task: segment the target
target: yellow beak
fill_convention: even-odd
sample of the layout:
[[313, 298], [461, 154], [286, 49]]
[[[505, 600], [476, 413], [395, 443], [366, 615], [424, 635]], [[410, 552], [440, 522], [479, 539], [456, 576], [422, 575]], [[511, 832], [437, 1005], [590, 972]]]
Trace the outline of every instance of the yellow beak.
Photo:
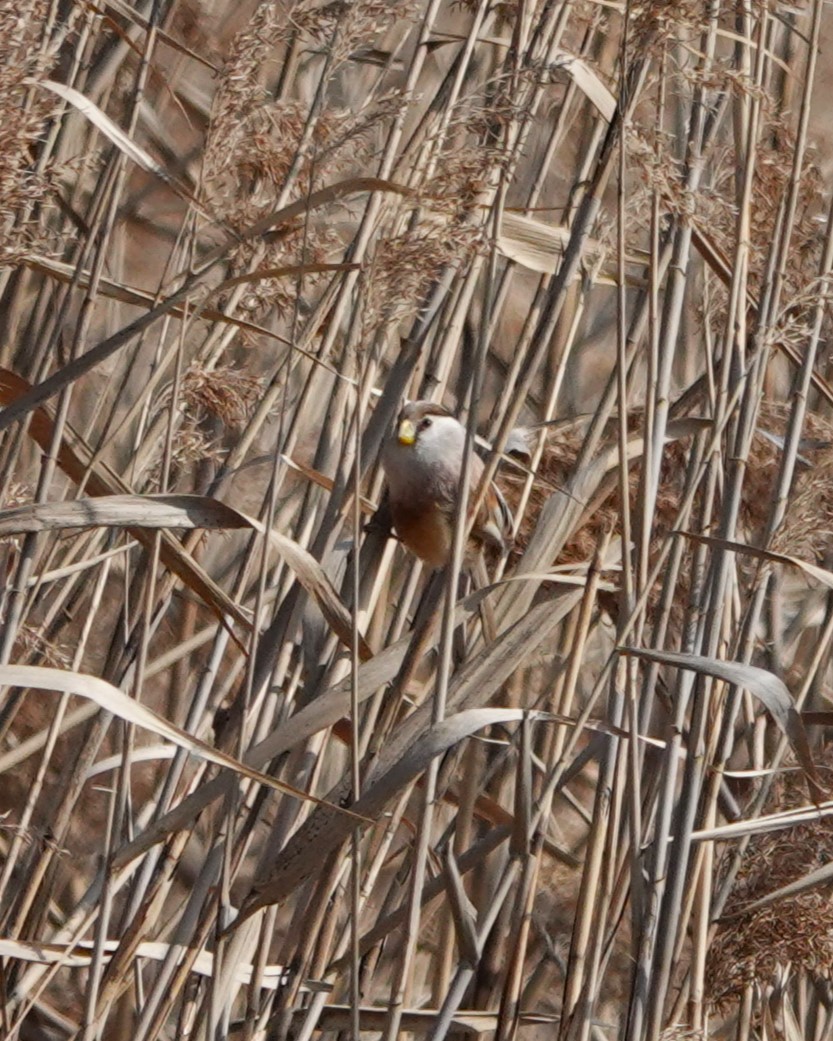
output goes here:
[[413, 445], [416, 440], [416, 428], [414, 424], [411, 420], [406, 419], [401, 421], [398, 430], [398, 440], [400, 444], [407, 446]]

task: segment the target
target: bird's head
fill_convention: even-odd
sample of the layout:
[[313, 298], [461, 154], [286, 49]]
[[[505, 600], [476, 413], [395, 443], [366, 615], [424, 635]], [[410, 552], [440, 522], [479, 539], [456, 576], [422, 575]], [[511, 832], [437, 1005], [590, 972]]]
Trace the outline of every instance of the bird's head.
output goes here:
[[456, 453], [460, 451], [465, 434], [464, 428], [449, 410], [440, 405], [425, 401], [415, 401], [406, 403], [398, 418], [396, 428], [396, 439], [400, 445], [406, 448], [418, 445], [422, 450], [434, 448], [438, 451], [445, 450]]

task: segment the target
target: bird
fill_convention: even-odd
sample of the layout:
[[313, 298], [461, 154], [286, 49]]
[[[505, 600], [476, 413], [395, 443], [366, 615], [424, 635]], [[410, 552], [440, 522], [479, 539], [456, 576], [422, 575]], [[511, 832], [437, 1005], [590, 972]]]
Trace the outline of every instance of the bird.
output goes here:
[[[433, 402], [419, 400], [406, 403], [397, 420], [394, 431], [384, 445], [381, 460], [387, 483], [391, 518], [397, 535], [408, 550], [434, 569], [443, 568], [450, 560], [466, 433], [465, 428], [450, 410]], [[472, 525], [471, 540], [477, 545], [491, 547], [502, 553], [511, 538], [513, 519], [504, 499], [493, 481], [488, 488]], [[473, 494], [478, 489], [484, 469], [483, 459], [473, 453], [471, 460], [470, 487]]]

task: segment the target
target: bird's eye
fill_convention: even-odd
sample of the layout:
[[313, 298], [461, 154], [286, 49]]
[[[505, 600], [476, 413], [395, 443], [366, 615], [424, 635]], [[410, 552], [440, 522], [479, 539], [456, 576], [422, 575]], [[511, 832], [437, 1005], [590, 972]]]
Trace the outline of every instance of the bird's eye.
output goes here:
[[432, 425], [432, 421], [430, 417], [425, 417], [421, 420], [419, 425], [420, 429], [427, 429]]

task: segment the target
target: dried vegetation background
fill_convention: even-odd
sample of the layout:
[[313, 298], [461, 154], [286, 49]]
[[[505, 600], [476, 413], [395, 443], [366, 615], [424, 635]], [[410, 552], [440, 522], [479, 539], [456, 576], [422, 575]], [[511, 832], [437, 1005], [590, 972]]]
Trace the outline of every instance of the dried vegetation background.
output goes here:
[[[833, 8], [774, 0], [520, 0], [67, 2], [0, 2], [0, 685], [0, 1034], [9, 1041], [309, 1038], [328, 1035], [593, 1039], [833, 1038], [830, 791], [833, 451], [829, 278], [833, 259], [833, 145], [829, 107]], [[404, 396], [432, 398], [458, 410], [516, 511], [517, 538], [483, 590], [427, 574], [372, 517], [384, 493], [377, 454]]]

